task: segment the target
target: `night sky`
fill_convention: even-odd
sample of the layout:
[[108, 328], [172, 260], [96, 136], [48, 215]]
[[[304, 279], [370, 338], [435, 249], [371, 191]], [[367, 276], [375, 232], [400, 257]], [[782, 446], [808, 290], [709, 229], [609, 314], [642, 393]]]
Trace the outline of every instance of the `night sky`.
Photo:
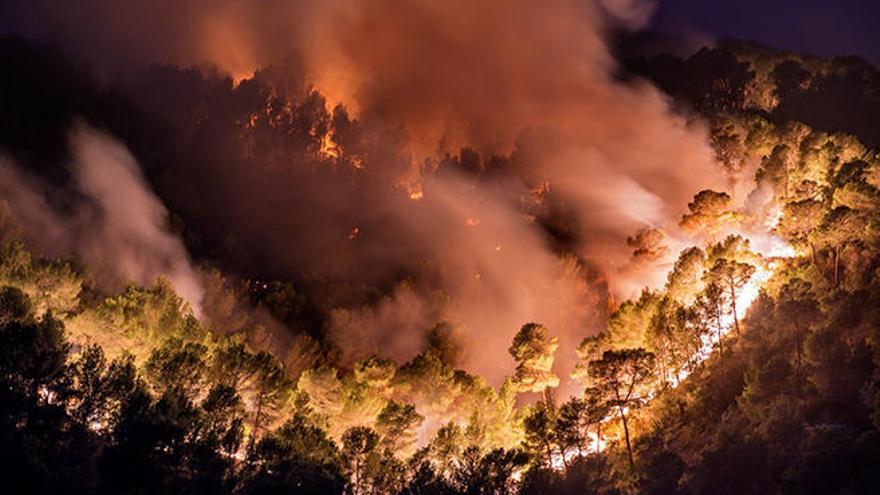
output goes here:
[[653, 29], [661, 33], [694, 38], [698, 40], [732, 38], [753, 40], [772, 47], [825, 56], [834, 55], [859, 55], [876, 65], [880, 65], [880, 0], [660, 0], [658, 9], [653, 21]]
[[[880, 65], [880, 0], [657, 0], [658, 7], [649, 30], [688, 41], [683, 46], [695, 48], [719, 39], [730, 38], [752, 40], [772, 47], [825, 56], [836, 55], [859, 55], [876, 65]], [[25, 2], [0, 2], [0, 32], [14, 32], [31, 36], [53, 30], [43, 24], [41, 10]]]

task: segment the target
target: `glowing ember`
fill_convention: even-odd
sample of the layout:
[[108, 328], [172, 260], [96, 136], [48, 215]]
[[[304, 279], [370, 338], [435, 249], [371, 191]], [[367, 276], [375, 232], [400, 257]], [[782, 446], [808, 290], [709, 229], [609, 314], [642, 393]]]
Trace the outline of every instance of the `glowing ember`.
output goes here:
[[338, 159], [340, 156], [340, 150], [338, 145], [334, 142], [329, 132], [322, 137], [321, 144], [319, 151], [320, 156], [329, 159]]
[[424, 195], [423, 190], [422, 192], [421, 186], [414, 186], [409, 192], [409, 198], [414, 201], [418, 201], [422, 199], [423, 199]]
[[598, 453], [604, 451], [608, 445], [604, 439], [600, 439], [595, 431], [587, 432], [588, 442], [584, 449], [572, 448], [568, 449], [561, 453], [558, 452], [551, 456], [551, 467], [555, 470], [564, 470], [566, 465], [578, 457], [594, 453]]

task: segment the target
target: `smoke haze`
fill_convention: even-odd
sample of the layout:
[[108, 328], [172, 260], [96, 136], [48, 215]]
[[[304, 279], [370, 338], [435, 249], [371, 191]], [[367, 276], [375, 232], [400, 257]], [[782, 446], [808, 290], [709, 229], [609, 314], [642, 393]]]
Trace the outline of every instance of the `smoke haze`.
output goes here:
[[[460, 326], [466, 367], [496, 379], [512, 371], [512, 360], [484, 348], [505, 349], [518, 328], [529, 321], [541, 321], [560, 337], [561, 349], [570, 351], [585, 336], [601, 330], [609, 298], [631, 296], [646, 284], [660, 284], [671, 260], [666, 258], [634, 270], [624, 239], [642, 227], [662, 228], [673, 244], [683, 237], [676, 224], [694, 192], [723, 184], [702, 125], [670, 111], [668, 98], [646, 82], [620, 83], [605, 38], [612, 27], [638, 28], [649, 19], [654, 2], [604, 0], [600, 2], [504, 0], [334, 0], [325, 2], [239, 1], [89, 1], [70, 5], [36, 0], [30, 9], [53, 6], [30, 30], [47, 33], [97, 57], [103, 67], [123, 68], [153, 62], [215, 65], [241, 82], [232, 92], [241, 97], [270, 73], [251, 75], [255, 69], [275, 62], [273, 74], [300, 70], [304, 83], [287, 91], [302, 95], [311, 85], [327, 97], [327, 109], [340, 102], [357, 118], [362, 146], [355, 171], [329, 173], [310, 159], [284, 154], [279, 166], [234, 146], [221, 134], [203, 136], [212, 157], [163, 172], [162, 180], [174, 209], [218, 238], [231, 231], [247, 258], [285, 274], [315, 272], [339, 280], [379, 284], [389, 288], [380, 302], [339, 309], [329, 319], [329, 334], [351, 360], [374, 352], [406, 360], [421, 348], [424, 332], [442, 318]], [[83, 193], [112, 210], [95, 232], [113, 239], [119, 273], [137, 281], [169, 271], [185, 281], [189, 269], [180, 243], [155, 227], [164, 210], [151, 195], [121, 195], [125, 183], [139, 183], [132, 160], [110, 145], [110, 155], [127, 166], [94, 175], [85, 167], [79, 181]], [[471, 174], [437, 164], [467, 145], [484, 157], [477, 167], [485, 172], [490, 155], [502, 156], [506, 165], [495, 174]], [[548, 208], [564, 212], [571, 241], [560, 250], [540, 221]], [[80, 153], [93, 164], [106, 154], [106, 139], [87, 135]], [[159, 255], [146, 264], [125, 254], [135, 242], [146, 242]], [[75, 248], [94, 261], [102, 248], [86, 241]], [[144, 222], [126, 226], [125, 236], [111, 235], [140, 211]], [[571, 366], [574, 355], [560, 355], [560, 370]], [[235, 122], [260, 122], [256, 114], [236, 116]], [[344, 155], [355, 149], [335, 137]], [[152, 95], [157, 106], [168, 105], [164, 95]], [[177, 281], [193, 298], [197, 289]]]

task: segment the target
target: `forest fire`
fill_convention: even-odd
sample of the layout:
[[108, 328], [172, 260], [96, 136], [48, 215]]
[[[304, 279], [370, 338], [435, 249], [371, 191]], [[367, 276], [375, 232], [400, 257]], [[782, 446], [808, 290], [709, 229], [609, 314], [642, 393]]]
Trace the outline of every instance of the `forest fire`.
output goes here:
[[319, 151], [319, 155], [326, 158], [331, 159], [339, 159], [341, 155], [338, 145], [333, 141], [332, 137], [329, 133], [324, 135], [321, 139], [321, 143]]
[[295, 1], [93, 0], [77, 6], [36, 0], [11, 8], [0, 5], [0, 95], [0, 236], [0, 439], [7, 490], [14, 493], [160, 493], [384, 495], [494, 495], [875, 492], [880, 483], [872, 453], [880, 450], [880, 229], [879, 70], [856, 58], [822, 58], [734, 41], [659, 39], [654, 22], [683, 17], [653, 12], [685, 7], [648, 0], [381, 0]]
[[[754, 274], [741, 288], [735, 298], [736, 313], [730, 312], [722, 312], [719, 320], [720, 330], [716, 334], [707, 336], [699, 353], [695, 358], [699, 362], [709, 358], [719, 345], [719, 340], [729, 335], [735, 328], [736, 321], [741, 320], [746, 316], [753, 303], [758, 297], [765, 284], [772, 278], [779, 266], [779, 260], [763, 260], [757, 264]], [[683, 371], [676, 376], [675, 385], [688, 376], [687, 372]]]

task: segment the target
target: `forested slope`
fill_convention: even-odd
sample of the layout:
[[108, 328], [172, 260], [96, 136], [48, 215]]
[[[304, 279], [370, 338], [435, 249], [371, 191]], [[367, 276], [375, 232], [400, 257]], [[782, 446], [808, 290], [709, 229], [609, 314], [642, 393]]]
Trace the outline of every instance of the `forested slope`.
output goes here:
[[[880, 158], [872, 148], [879, 138], [868, 117], [878, 105], [876, 70], [857, 60], [820, 60], [738, 44], [702, 51], [687, 60], [662, 57], [629, 64], [706, 119], [717, 159], [734, 185], [748, 193], [744, 206], [724, 191], [697, 191], [679, 225], [694, 241], [676, 253], [665, 284], [627, 302], [593, 301], [607, 319], [603, 332], [587, 336], [577, 350], [579, 362], [572, 377], [559, 376], [553, 365], [560, 345], [551, 328], [526, 321], [508, 348], [485, 350], [514, 358], [516, 368], [499, 387], [460, 368], [455, 324], [443, 322], [427, 330], [423, 347], [408, 361], [345, 355], [329, 327], [363, 301], [377, 300], [392, 281], [339, 283], [309, 274], [275, 280], [269, 257], [249, 257], [248, 239], [226, 238], [203, 222], [211, 208], [168, 188], [175, 164], [199, 158], [199, 175], [232, 161], [266, 166], [267, 181], [322, 175], [353, 189], [383, 179], [363, 174], [360, 161], [402, 159], [374, 141], [343, 108], [329, 109], [318, 91], [284, 92], [270, 69], [241, 84], [201, 71], [158, 66], [114, 89], [100, 88], [41, 48], [9, 38], [3, 42], [3, 65], [20, 68], [4, 80], [3, 94], [22, 94], [0, 107], [4, 148], [53, 183], [65, 184], [65, 132], [79, 117], [126, 140], [201, 264], [206, 290], [199, 309], [191, 306], [162, 278], [151, 286], [106, 287], [80, 260], [45, 257], [20, 241], [21, 222], [3, 207], [3, 249], [0, 255], [0, 467], [13, 493], [354, 493], [358, 494], [815, 493], [874, 493], [880, 491], [878, 349]], [[565, 208], [549, 195], [523, 198], [522, 210], [533, 216], [560, 254], [572, 243]], [[526, 153], [486, 158], [464, 149], [438, 164], [480, 177], [513, 170]], [[646, 227], [627, 240], [635, 258], [649, 262], [669, 255], [665, 234]], [[569, 269], [589, 283], [602, 282], [584, 261], [571, 256]], [[293, 153], [312, 166], [308, 174], [283, 167]], [[46, 72], [75, 84], [39, 88]], [[555, 392], [560, 383], [575, 381], [572, 397]], [[214, 147], [217, 132], [230, 141]], [[151, 99], [164, 92], [180, 100]], [[327, 148], [325, 137], [330, 135], [339, 148]]]

